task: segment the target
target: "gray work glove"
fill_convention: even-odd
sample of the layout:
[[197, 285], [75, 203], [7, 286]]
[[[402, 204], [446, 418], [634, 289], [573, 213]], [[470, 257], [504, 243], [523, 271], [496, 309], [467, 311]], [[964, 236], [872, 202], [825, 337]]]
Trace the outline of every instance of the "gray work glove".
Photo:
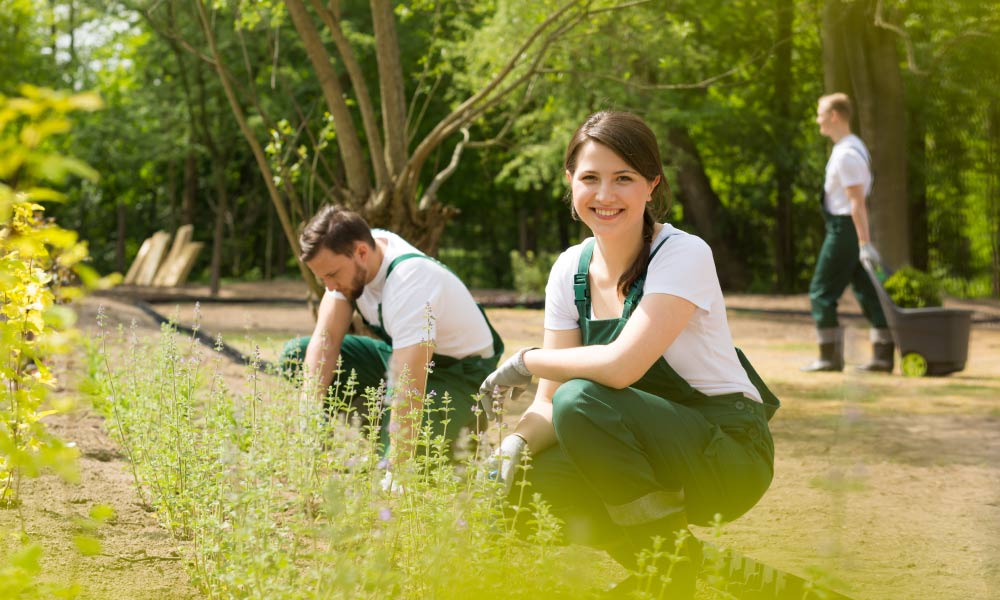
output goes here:
[[490, 479], [501, 483], [503, 495], [507, 496], [510, 492], [514, 480], [517, 474], [517, 469], [527, 448], [525, 439], [519, 434], [513, 433], [503, 439], [500, 445], [487, 462], [487, 472]]
[[538, 348], [530, 347], [521, 349], [496, 368], [482, 383], [479, 390], [481, 396], [480, 401], [486, 415], [490, 420], [497, 420], [497, 415], [494, 406], [495, 402], [501, 406], [503, 398], [509, 390], [513, 395], [515, 389], [523, 389], [530, 384], [532, 377], [531, 373], [525, 366], [523, 357], [526, 352]]
[[881, 257], [873, 245], [869, 242], [861, 245], [859, 251], [859, 258], [863, 263], [866, 262], [873, 267], [880, 267], [882, 263]]
[[386, 470], [385, 474], [380, 482], [380, 485], [383, 492], [394, 496], [401, 495], [405, 491], [403, 486], [390, 470]]

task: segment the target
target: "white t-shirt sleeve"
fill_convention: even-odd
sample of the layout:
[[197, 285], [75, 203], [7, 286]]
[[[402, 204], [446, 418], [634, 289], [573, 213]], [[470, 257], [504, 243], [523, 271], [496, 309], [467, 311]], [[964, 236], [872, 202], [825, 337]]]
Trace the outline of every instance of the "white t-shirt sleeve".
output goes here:
[[550, 330], [570, 330], [579, 328], [579, 317], [574, 297], [573, 278], [577, 270], [580, 255], [582, 250], [581, 246], [574, 246], [563, 252], [558, 258], [551, 269], [545, 292], [544, 328]]
[[403, 348], [420, 343], [434, 341], [436, 337], [436, 320], [439, 316], [440, 294], [443, 287], [433, 284], [430, 278], [422, 277], [417, 262], [427, 262], [427, 259], [415, 258], [401, 262], [395, 269], [386, 284], [386, 288], [393, 288], [390, 294], [387, 289], [383, 296], [382, 315], [385, 328], [392, 339], [393, 349]]
[[837, 174], [843, 187], [845, 188], [856, 185], [867, 185], [870, 179], [870, 174], [867, 162], [862, 156], [860, 150], [852, 147], [845, 149], [838, 162]]
[[644, 287], [644, 295], [660, 293], [673, 295], [686, 299], [705, 312], [709, 313], [719, 288], [719, 284], [711, 248], [700, 237], [676, 233], [670, 237], [657, 252], [649, 266]]

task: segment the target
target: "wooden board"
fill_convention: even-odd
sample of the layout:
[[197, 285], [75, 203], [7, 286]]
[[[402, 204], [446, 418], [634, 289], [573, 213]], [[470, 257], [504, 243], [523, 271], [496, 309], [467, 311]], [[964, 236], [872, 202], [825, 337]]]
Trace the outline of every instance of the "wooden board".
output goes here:
[[135, 258], [129, 268], [123, 280], [123, 284], [128, 285], [134, 284], [142, 265], [144, 262], [148, 254], [152, 244], [152, 236], [143, 242]]
[[170, 260], [164, 263], [156, 277], [158, 286], [171, 287], [177, 286], [183, 284], [186, 280], [200, 252], [204, 245], [202, 242], [188, 242], [179, 253]]
[[193, 230], [193, 226], [189, 224], [178, 228], [169, 252], [160, 266], [152, 282], [152, 286], [171, 286], [176, 284], [167, 283], [164, 279], [168, 270], [167, 267], [177, 260], [182, 253], [184, 249], [191, 241]]
[[171, 237], [167, 232], [159, 231], [152, 236], [150, 248], [140, 268], [135, 280], [135, 285], [151, 285], [164, 257], [169, 242]]

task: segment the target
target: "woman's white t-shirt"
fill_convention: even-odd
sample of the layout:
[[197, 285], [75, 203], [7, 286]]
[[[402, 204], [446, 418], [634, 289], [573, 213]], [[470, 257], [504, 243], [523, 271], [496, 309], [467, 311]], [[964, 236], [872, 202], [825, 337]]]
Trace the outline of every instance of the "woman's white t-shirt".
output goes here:
[[[700, 238], [665, 224], [652, 244], [653, 248], [669, 236], [649, 264], [642, 295], [669, 294], [688, 300], [697, 307], [693, 317], [663, 355], [668, 364], [694, 388], [709, 396], [742, 393], [759, 402], [760, 394], [750, 381], [736, 354], [728, 324], [725, 306], [710, 247]], [[585, 241], [563, 252], [552, 267], [546, 289], [544, 327], [549, 330], [569, 330], [579, 328], [579, 316], [575, 301], [573, 282]]]

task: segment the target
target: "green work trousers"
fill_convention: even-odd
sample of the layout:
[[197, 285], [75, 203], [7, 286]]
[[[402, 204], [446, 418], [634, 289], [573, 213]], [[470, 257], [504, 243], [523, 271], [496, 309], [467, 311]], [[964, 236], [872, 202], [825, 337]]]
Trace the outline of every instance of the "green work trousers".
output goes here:
[[847, 285], [851, 286], [865, 316], [874, 328], [883, 329], [888, 326], [874, 288], [859, 259], [859, 248], [857, 234], [851, 215], [837, 216], [824, 213], [826, 224], [826, 232], [810, 287], [811, 310], [817, 329], [838, 328], [837, 304]]
[[[497, 360], [474, 357], [460, 359], [434, 354], [432, 371], [428, 379], [427, 390], [428, 401], [425, 405], [425, 418], [430, 418], [433, 436], [444, 435], [452, 446], [464, 428], [476, 429], [478, 424], [473, 408], [478, 403], [471, 397], [477, 393], [481, 382], [492, 372]], [[331, 391], [344, 402], [350, 404], [364, 420], [370, 413], [364, 396], [366, 388], [378, 388], [385, 379], [392, 353], [392, 347], [384, 341], [366, 336], [346, 335], [341, 346], [342, 376], [331, 385]], [[295, 376], [299, 371], [311, 336], [304, 336], [288, 341], [282, 353], [281, 366], [286, 375]], [[350, 398], [343, 397], [348, 377], [353, 371], [356, 379], [355, 394]], [[382, 443], [387, 445], [388, 410], [382, 416]], [[446, 410], [442, 402], [446, 392], [451, 403]]]
[[[529, 486], [523, 491], [514, 484], [509, 501], [523, 504], [537, 491], [550, 506], [552, 513], [564, 521], [565, 541], [603, 547], [622, 537], [622, 527], [652, 521], [656, 517], [645, 510], [663, 511], [663, 503], [675, 502], [677, 509], [686, 511], [689, 522], [700, 525], [709, 524], [718, 512], [726, 522], [748, 511], [762, 496], [772, 480], [774, 450], [763, 405], [739, 394], [694, 398], [687, 403], [676, 402], [633, 387], [618, 390], [588, 380], [576, 379], [560, 385], [553, 398], [553, 422], [559, 443], [532, 456], [532, 468], [525, 473]], [[659, 506], [643, 507], [646, 498]]]

